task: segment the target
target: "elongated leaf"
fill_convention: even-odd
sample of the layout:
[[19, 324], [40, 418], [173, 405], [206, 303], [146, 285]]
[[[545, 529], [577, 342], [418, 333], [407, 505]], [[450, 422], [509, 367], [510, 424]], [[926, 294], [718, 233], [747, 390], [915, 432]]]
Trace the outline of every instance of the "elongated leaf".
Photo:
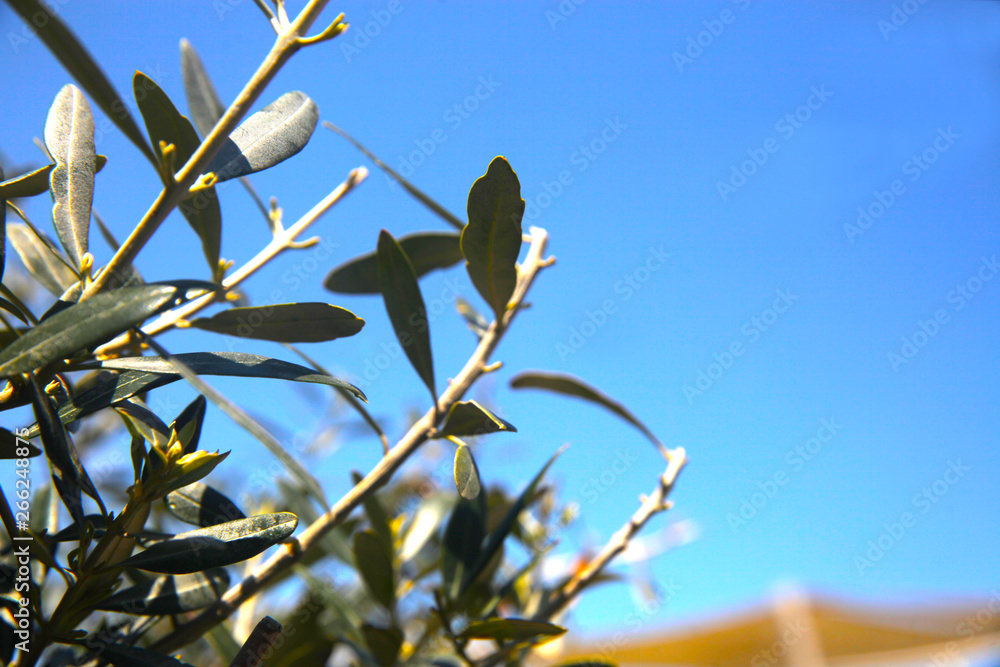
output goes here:
[[475, 436], [502, 431], [517, 432], [517, 428], [474, 401], [458, 401], [452, 405], [443, 425], [435, 437], [458, 436]]
[[297, 524], [297, 517], [293, 514], [285, 512], [261, 515], [178, 534], [174, 538], [150, 545], [146, 550], [123, 561], [121, 566], [168, 574], [184, 574], [237, 563], [252, 557], [287, 538], [294, 530]]
[[200, 438], [201, 430], [206, 411], [207, 402], [204, 396], [200, 395], [189, 404], [170, 425], [171, 431], [176, 432], [178, 441], [182, 444], [185, 454], [192, 453], [197, 449]]
[[0, 352], [0, 376], [7, 377], [39, 367], [105, 341], [152, 316], [169, 308], [191, 294], [187, 286], [179, 284], [153, 284], [124, 288], [99, 294], [81, 303], [76, 303], [49, 317]]
[[[398, 242], [412, 263], [415, 273], [418, 278], [434, 270], [450, 267], [462, 260], [459, 234], [444, 232], [427, 232], [413, 234], [399, 238]], [[378, 277], [377, 253], [373, 252], [356, 258], [332, 270], [324, 280], [324, 286], [334, 292], [348, 294], [373, 294], [381, 292]]]
[[39, 425], [41, 438], [49, 465], [53, 483], [75, 524], [82, 527], [84, 519], [81, 490], [100, 502], [100, 497], [80, 461], [76, 449], [64, 427], [59, 421], [51, 404], [51, 400], [40, 388], [35, 377], [30, 374], [27, 389], [30, 394], [34, 413]]
[[521, 512], [528, 507], [530, 503], [534, 501], [537, 487], [550, 467], [565, 448], [564, 445], [552, 456], [522, 492], [515, 502], [509, 509], [499, 524], [490, 532], [475, 564], [471, 569], [469, 581], [474, 580], [489, 564], [513, 529]]
[[515, 640], [525, 640], [540, 636], [548, 636], [552, 637], [564, 634], [567, 630], [560, 626], [546, 622], [514, 618], [495, 618], [471, 623], [459, 636], [464, 639], [492, 639], [500, 641]]
[[442, 586], [447, 597], [455, 601], [477, 573], [476, 566], [482, 556], [483, 538], [485, 533], [486, 511], [486, 503], [485, 494], [479, 494], [474, 500], [459, 500], [451, 514], [444, 534], [441, 558]]
[[229, 587], [230, 578], [225, 569], [218, 568], [199, 573], [184, 575], [159, 577], [119, 591], [99, 604], [96, 609], [137, 615], [163, 615], [183, 613], [203, 608], [216, 602]]
[[205, 172], [214, 172], [218, 183], [269, 168], [298, 153], [306, 144], [314, 131], [319, 115], [318, 107], [310, 98], [300, 91], [293, 91], [283, 95], [276, 101], [251, 116], [234, 131], [207, 168]]
[[150, 410], [138, 399], [133, 397], [116, 405], [115, 410], [123, 417], [130, 432], [136, 435], [140, 435], [148, 442], [164, 449], [170, 437], [170, 430], [162, 420]]
[[225, 108], [220, 99], [215, 88], [210, 79], [198, 54], [187, 39], [182, 39], [180, 43], [182, 75], [190, 116], [201, 136], [206, 137], [210, 134], [215, 125], [225, 112]]
[[338, 134], [347, 140], [371, 160], [390, 177], [400, 184], [408, 193], [449, 224], [459, 230], [463, 229], [466, 224], [460, 221], [457, 217], [420, 190], [382, 161], [350, 135], [340, 128], [324, 120], [324, 126]]
[[[155, 150], [159, 152], [161, 142], [174, 145], [176, 153], [172, 164], [173, 170], [179, 170], [200, 146], [200, 141], [189, 119], [179, 113], [172, 101], [153, 80], [140, 72], [136, 72], [133, 79], [135, 97]], [[220, 206], [214, 186], [200, 190], [179, 203], [178, 208], [200, 239], [204, 254], [214, 277], [217, 273], [221, 246], [221, 231], [222, 223]]]
[[87, 646], [96, 646], [95, 654], [115, 667], [193, 667], [193, 666], [172, 657], [145, 648], [116, 643], [110, 643], [100, 639], [88, 641]]
[[462, 498], [469, 500], [475, 499], [480, 493], [480, 480], [477, 466], [468, 446], [462, 444], [457, 448], [454, 461], [454, 477], [457, 490]]
[[[95, 362], [88, 366], [121, 371], [121, 373], [98, 381], [93, 386], [71, 398], [69, 402], [60, 406], [59, 417], [65, 423], [69, 423], [143, 391], [148, 391], [181, 379], [170, 363], [160, 356], [122, 358]], [[254, 354], [223, 352], [180, 353], [174, 356], [199, 375], [210, 375], [277, 379], [328, 385], [348, 391], [359, 399], [367, 402], [365, 395], [354, 385], [303, 366]], [[37, 433], [33, 428], [29, 435]]]
[[486, 174], [474, 183], [468, 197], [468, 224], [462, 231], [461, 246], [469, 275], [476, 289], [491, 307], [498, 321], [502, 318], [517, 283], [516, 264], [522, 241], [522, 218], [526, 202], [521, 198], [519, 179], [504, 157], [497, 157], [490, 164]]
[[361, 629], [368, 647], [370, 651], [381, 667], [393, 667], [397, 664], [397, 660], [404, 638], [403, 632], [399, 627], [384, 628], [365, 623]]
[[[50, 183], [50, 175], [56, 164], [49, 164], [5, 181], [0, 181], [0, 199], [10, 200], [40, 195], [49, 191]], [[97, 154], [95, 164], [95, 174], [101, 171], [108, 161], [106, 156]], [[0, 179], [4, 178], [0, 172]]]
[[20, 438], [10, 431], [0, 427], [0, 459], [19, 459], [36, 457], [41, 454], [41, 450], [36, 447], [23, 438]]
[[239, 519], [246, 518], [244, 513], [237, 507], [233, 501], [217, 490], [205, 484], [198, 482], [172, 492], [165, 497], [165, 503], [171, 514], [186, 523], [202, 527], [208, 527]]
[[432, 400], [436, 401], [436, 395], [429, 327], [426, 310], [413, 267], [405, 252], [389, 232], [383, 229], [380, 234], [377, 245], [377, 256], [379, 283], [389, 317], [398, 340], [411, 363], [431, 393]]
[[104, 112], [155, 166], [156, 160], [124, 103], [97, 64], [76, 37], [47, 5], [39, 0], [6, 0], [35, 31], [53, 54]]
[[324, 303], [309, 302], [305, 303], [276, 304], [268, 306], [230, 308], [211, 317], [191, 320], [190, 324], [196, 328], [240, 337], [281, 342], [321, 342], [354, 335], [362, 329], [365, 322], [349, 310]]
[[517, 375], [510, 381], [510, 386], [515, 389], [526, 388], [536, 388], [584, 399], [597, 404], [611, 411], [635, 427], [641, 432], [661, 451], [665, 451], [665, 447], [648, 428], [633, 415], [625, 406], [606, 395], [594, 387], [571, 375], [536, 371], [529, 371]]
[[365, 585], [374, 599], [387, 609], [392, 609], [395, 604], [395, 576], [392, 560], [388, 555], [381, 540], [370, 530], [356, 532], [354, 536], [353, 547], [355, 561]]
[[8, 239], [27, 270], [46, 289], [55, 296], [59, 296], [80, 280], [69, 266], [69, 260], [53, 247], [37, 237], [29, 227], [22, 223], [9, 223], [6, 229]]
[[53, 202], [53, 222], [61, 243], [79, 268], [83, 255], [88, 251], [88, 234], [93, 196], [96, 155], [94, 144], [94, 122], [90, 107], [80, 90], [69, 83], [61, 89], [49, 111], [45, 126], [44, 136], [47, 149], [56, 163], [50, 175], [50, 186]]
[[[381, 544], [386, 558], [392, 558], [394, 540], [392, 529], [390, 524], [391, 520], [390, 516], [377, 493], [366, 495], [362, 502], [372, 531], [379, 540]], [[358, 472], [353, 470], [351, 475], [353, 484], [358, 485], [364, 477]]]

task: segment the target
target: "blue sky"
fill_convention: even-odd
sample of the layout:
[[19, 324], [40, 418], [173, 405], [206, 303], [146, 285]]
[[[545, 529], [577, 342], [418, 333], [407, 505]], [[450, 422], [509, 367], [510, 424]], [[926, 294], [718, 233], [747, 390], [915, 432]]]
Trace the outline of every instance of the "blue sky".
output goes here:
[[[691, 460], [677, 487], [672, 518], [694, 520], [700, 538], [652, 563], [651, 577], [674, 592], [642, 629], [751, 604], [788, 579], [840, 596], [877, 601], [984, 598], [996, 584], [998, 444], [996, 337], [1000, 299], [998, 207], [1000, 5], [976, 1], [896, 3], [602, 3], [330, 3], [328, 18], [343, 10], [354, 27], [337, 41], [301, 51], [271, 84], [260, 106], [288, 90], [302, 89], [318, 103], [323, 118], [341, 126], [447, 207], [464, 218], [467, 191], [495, 155], [505, 155], [519, 175], [531, 222], [549, 230], [556, 265], [536, 282], [531, 302], [496, 355], [506, 366], [478, 391], [520, 430], [475, 444], [484, 479], [520, 487], [562, 442], [573, 443], [552, 471], [563, 500], [580, 503], [582, 519], [567, 532], [564, 547], [600, 545], [634, 509], [662, 465], [652, 447], [615, 417], [562, 398], [506, 389], [515, 370], [537, 368], [577, 374], [627, 404], [667, 445], [685, 447]], [[57, 4], [61, 14], [89, 47], [119, 91], [128, 91], [134, 69], [150, 75], [184, 109], [177, 41], [186, 36], [199, 51], [225, 102], [231, 100], [268, 50], [273, 33], [252, 1]], [[335, 372], [359, 382], [393, 336], [379, 299], [327, 294], [321, 278], [340, 261], [373, 249], [380, 227], [397, 235], [446, 226], [373, 169], [370, 179], [314, 228], [334, 248], [288, 300], [328, 301], [351, 309], [369, 322], [358, 337], [306, 348]], [[41, 162], [30, 138], [41, 135], [47, 108], [69, 76], [6, 9], [0, 11], [0, 67], [4, 69], [3, 154], [13, 164]], [[263, 196], [276, 195], [291, 223], [366, 159], [333, 134], [320, 128], [301, 155], [253, 179]], [[98, 137], [97, 149], [110, 160], [98, 179], [95, 207], [122, 238], [155, 197], [159, 181], [133, 147], [114, 129]], [[212, 383], [290, 438], [303, 439], [329, 424], [325, 392], [216, 380]], [[175, 214], [137, 264], [147, 279], [207, 276], [196, 239]], [[399, 436], [401, 408], [425, 409], [425, 390], [408, 364], [398, 358], [365, 387], [375, 413]], [[238, 186], [223, 191], [223, 255], [241, 264], [267, 242], [267, 229]], [[349, 470], [369, 468], [378, 458], [377, 442], [352, 426], [331, 455], [303, 454], [334, 495], [346, 488]], [[267, 453], [219, 414], [211, 414], [203, 442], [242, 454], [227, 461], [231, 482], [270, 478]], [[448, 306], [434, 319], [432, 335], [439, 384], [458, 370], [475, 342]], [[619, 586], [594, 591], [577, 609], [573, 621], [582, 631], [624, 625], [634, 603]], [[421, 282], [427, 304], [461, 294], [481, 305], [464, 270], [457, 266]], [[258, 302], [304, 258], [285, 255], [246, 285]], [[172, 352], [228, 348], [218, 337], [182, 332], [163, 338]], [[278, 345], [238, 343], [237, 349], [290, 358]], [[176, 412], [194, 395], [185, 387], [170, 389]], [[28, 210], [41, 224], [49, 205], [39, 199]], [[95, 462], [114, 456], [111, 447], [91, 453]]]

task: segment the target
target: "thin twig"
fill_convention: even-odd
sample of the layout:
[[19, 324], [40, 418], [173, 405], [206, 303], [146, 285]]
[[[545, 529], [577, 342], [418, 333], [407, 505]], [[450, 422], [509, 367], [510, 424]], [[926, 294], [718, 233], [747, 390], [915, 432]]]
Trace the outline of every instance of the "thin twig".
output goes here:
[[[654, 516], [669, 509], [672, 505], [667, 499], [680, 472], [687, 462], [685, 450], [681, 447], [667, 451], [667, 468], [658, 481], [658, 486], [650, 496], [642, 498], [640, 507], [633, 515], [609, 540], [599, 554], [562, 586], [531, 618], [535, 621], [549, 621], [563, 610], [589, 586], [595, 582], [598, 577], [611, 562], [627, 548], [630, 542]], [[518, 648], [518, 644], [511, 643], [479, 663], [478, 667], [494, 667], [505, 660], [510, 651]]]
[[135, 258], [170, 212], [188, 195], [189, 189], [196, 181], [234, 130], [287, 60], [302, 47], [305, 34], [325, 6], [328, 0], [311, 0], [302, 10], [295, 20], [279, 33], [271, 49], [249, 81], [198, 148], [175, 176], [174, 182], [166, 185], [145, 215], [112, 258], [104, 271], [82, 292], [81, 301], [93, 296], [106, 288], [113, 277], [122, 273]]
[[534, 616], [534, 620], [547, 621], [561, 611], [588, 586], [592, 584], [610, 562], [627, 548], [631, 540], [645, 525], [652, 517], [670, 508], [668, 497], [680, 472], [686, 463], [686, 453], [682, 447], [667, 451], [667, 467], [664, 473], [660, 476], [657, 488], [651, 495], [643, 499], [640, 507], [630, 519], [609, 540], [602, 551], [560, 589]]
[[[220, 299], [220, 296], [230, 292], [281, 253], [291, 248], [296, 239], [320, 217], [350, 192], [368, 176], [367, 168], [360, 167], [351, 171], [347, 179], [289, 228], [274, 236], [271, 241], [256, 256], [223, 280], [223, 290], [207, 294], [165, 313], [141, 329], [143, 333], [152, 336], [175, 327], [180, 320], [190, 317]], [[95, 354], [99, 356], [109, 354], [130, 344], [132, 339], [127, 335], [122, 335], [95, 350]]]
[[321, 540], [326, 533], [340, 525], [364, 500], [388, 482], [396, 471], [428, 438], [435, 426], [437, 417], [448, 412], [451, 406], [462, 397], [483, 373], [490, 357], [517, 315], [530, 288], [541, 269], [551, 264], [552, 260], [543, 257], [549, 235], [541, 228], [531, 228], [532, 244], [520, 269], [518, 282], [510, 303], [502, 318], [492, 323], [465, 366], [439, 397], [435, 406], [428, 410], [378, 464], [328, 511], [307, 527], [299, 537], [289, 539], [280, 550], [252, 574], [226, 592], [222, 599], [156, 643], [152, 648], [161, 652], [172, 652], [196, 639], [231, 615], [241, 604], [275, 580]]

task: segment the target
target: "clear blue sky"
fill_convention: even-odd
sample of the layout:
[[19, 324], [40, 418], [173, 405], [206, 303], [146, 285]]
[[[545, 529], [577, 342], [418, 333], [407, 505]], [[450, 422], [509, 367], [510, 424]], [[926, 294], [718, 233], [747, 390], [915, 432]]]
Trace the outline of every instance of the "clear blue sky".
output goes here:
[[[669, 445], [686, 447], [691, 461], [676, 490], [673, 519], [693, 519], [701, 533], [696, 542], [654, 561], [652, 576], [677, 591], [643, 629], [751, 603], [787, 579], [839, 595], [879, 601], [984, 596], [997, 584], [1000, 418], [997, 408], [1000, 210], [1000, 4], [983, 1], [913, 3], [916, 13], [895, 15], [893, 2], [806, 4], [742, 2], [570, 4], [553, 1], [526, 3], [402, 3], [330, 3], [328, 19], [341, 9], [354, 26], [335, 42], [301, 51], [272, 83], [260, 105], [296, 88], [316, 99], [323, 118], [346, 129], [452, 211], [464, 216], [467, 191], [495, 155], [505, 155], [518, 173], [533, 223], [548, 228], [557, 265], [542, 275], [523, 314], [496, 356], [507, 364], [486, 391], [520, 432], [481, 441], [475, 449], [485, 479], [520, 486], [562, 442], [573, 443], [552, 472], [563, 500], [580, 502], [583, 516], [564, 544], [596, 546], [621, 524], [659, 472], [659, 457], [641, 436], [613, 417], [562, 398], [507, 390], [506, 381], [516, 369], [538, 368], [578, 374], [628, 405]], [[252, 1], [56, 3], [120, 91], [128, 91], [135, 68], [149, 74], [184, 108], [177, 41], [186, 36], [201, 54], [225, 102], [231, 100], [267, 50], [274, 34]], [[316, 227], [335, 250], [288, 300], [335, 302], [369, 321], [360, 336], [307, 348], [330, 368], [357, 381], [392, 336], [379, 299], [325, 293], [320, 280], [337, 263], [373, 248], [380, 227], [399, 234], [446, 227], [374, 169], [371, 178]], [[41, 135], [47, 107], [68, 77], [36, 37], [21, 41], [22, 22], [0, 8], [3, 154], [16, 165], [40, 160], [30, 138]], [[291, 222], [366, 159], [328, 131], [319, 128], [302, 155], [253, 179], [261, 194], [277, 196]], [[97, 141], [110, 163], [99, 176], [95, 207], [123, 238], [159, 190], [153, 171], [122, 136], [112, 130]], [[315, 412], [329, 400], [325, 392], [213, 380], [214, 384], [289, 437], [305, 438], [330, 420]], [[207, 276], [197, 241], [176, 214], [138, 263], [147, 279]], [[426, 407], [426, 393], [407, 363], [398, 359], [366, 387], [374, 413], [400, 434], [399, 406]], [[224, 256], [242, 264], [267, 241], [267, 229], [238, 186], [223, 190]], [[268, 468], [264, 450], [213, 410], [203, 442], [239, 452], [225, 464], [235, 485]], [[369, 468], [379, 456], [376, 440], [351, 427], [335, 453], [307, 459], [336, 495], [352, 468]], [[451, 309], [443, 310], [431, 330], [439, 381], [456, 373], [474, 343]], [[580, 630], [623, 626], [634, 605], [621, 586], [593, 592], [573, 617]], [[453, 288], [480, 304], [464, 271], [458, 267], [421, 282], [429, 304]], [[247, 293], [261, 301], [302, 256], [288, 256], [248, 282]], [[163, 339], [174, 352], [227, 348], [222, 339], [184, 332]], [[239, 343], [238, 349], [289, 358], [277, 345]], [[866, 568], [858, 562], [880, 538], [888, 548]], [[756, 499], [756, 514], [739, 525], [732, 519]], [[44, 223], [48, 204], [40, 199], [28, 210]], [[175, 412], [194, 395], [177, 387]], [[91, 454], [96, 463], [114, 456], [109, 447]]]

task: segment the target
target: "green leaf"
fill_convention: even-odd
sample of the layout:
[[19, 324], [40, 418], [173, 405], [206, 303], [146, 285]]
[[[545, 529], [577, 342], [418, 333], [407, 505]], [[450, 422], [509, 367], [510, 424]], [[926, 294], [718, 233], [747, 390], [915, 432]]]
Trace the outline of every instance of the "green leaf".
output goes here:
[[380, 233], [377, 245], [377, 256], [379, 283], [389, 317], [398, 340], [411, 363], [431, 393], [433, 401], [437, 400], [428, 320], [426, 310], [413, 267], [405, 252], [389, 232], [383, 229]]
[[463, 229], [461, 237], [461, 250], [467, 261], [467, 269], [473, 284], [492, 309], [498, 321], [503, 317], [517, 282], [516, 264], [522, 241], [522, 218], [526, 202], [521, 198], [519, 180], [504, 157], [497, 157], [490, 164], [486, 174], [474, 183], [468, 197], [468, 225]]
[[34, 375], [30, 375], [27, 389], [30, 394], [34, 413], [39, 425], [41, 438], [54, 485], [75, 524], [82, 526], [84, 520], [81, 491], [100, 502], [100, 497], [89, 476], [81, 463], [76, 449], [65, 428], [58, 419], [49, 398], [40, 388]]
[[29, 272], [45, 289], [55, 296], [60, 296], [80, 279], [69, 266], [69, 260], [45, 240], [41, 239], [24, 223], [9, 223], [6, 228], [7, 238]]
[[74, 304], [47, 318], [0, 352], [0, 376], [7, 377], [41, 367], [53, 361], [71, 356], [78, 352], [108, 340], [148, 318], [175, 305], [188, 294], [184, 284], [153, 284], [124, 288], [99, 294], [85, 301]]
[[474, 580], [489, 564], [502, 547], [503, 543], [510, 534], [516, 524], [520, 513], [534, 501], [537, 487], [550, 467], [565, 448], [565, 445], [552, 456], [522, 492], [497, 526], [490, 532], [475, 564], [471, 569], [469, 581]]
[[[36, 447], [23, 438], [20, 438], [10, 431], [4, 428], [0, 428], [0, 459], [9, 459], [32, 458], [41, 454], [41, 450]], [[17, 454], [18, 450], [21, 450], [23, 454]], [[23, 453], [26, 450], [27, 454]]]
[[[65, 424], [79, 419], [143, 391], [148, 391], [181, 379], [167, 360], [157, 356], [121, 358], [90, 363], [87, 367], [98, 367], [123, 372], [100, 380], [59, 407], [59, 417]], [[202, 352], [173, 355], [199, 375], [210, 375], [278, 379], [292, 381], [323, 384], [344, 389], [363, 401], [368, 401], [362, 391], [349, 383], [296, 364], [252, 354], [225, 352]], [[30, 435], [38, 432], [33, 428]]]
[[197, 449], [203, 422], [206, 412], [206, 398], [200, 395], [189, 404], [170, 425], [171, 431], [176, 432], [178, 440], [182, 445], [185, 454], [192, 453]]
[[208, 527], [218, 525], [230, 521], [246, 518], [245, 514], [237, 507], [233, 501], [217, 490], [199, 481], [167, 494], [164, 501], [169, 512], [180, 520], [186, 523], [202, 527]]
[[434, 437], [440, 438], [450, 436], [475, 436], [502, 431], [517, 432], [517, 428], [474, 401], [459, 401], [454, 403], [449, 411], [442, 427]]
[[466, 225], [454, 215], [413, 185], [381, 160], [351, 136], [340, 128], [324, 120], [324, 126], [338, 134], [347, 140], [371, 160], [389, 176], [399, 183], [407, 192], [446, 222], [460, 231]]
[[[418, 278], [434, 270], [450, 267], [462, 260], [459, 234], [447, 232], [423, 232], [398, 238], [398, 242], [412, 263], [415, 273]], [[348, 294], [376, 294], [380, 292], [380, 285], [378, 279], [377, 253], [372, 252], [358, 257], [332, 270], [324, 280], [324, 286], [333, 292]]]
[[225, 111], [224, 107], [210, 79], [198, 54], [187, 39], [182, 39], [180, 43], [182, 76], [191, 119], [202, 137], [207, 137]]
[[381, 667], [392, 667], [397, 664], [397, 660], [404, 638], [403, 631], [399, 627], [383, 628], [364, 623], [361, 629], [368, 647], [370, 651]]
[[218, 568], [204, 572], [176, 576], [170, 575], [156, 578], [122, 590], [100, 602], [96, 607], [100, 610], [137, 615], [152, 616], [178, 614], [196, 610], [209, 606], [219, 600], [229, 586], [230, 578], [225, 569]]
[[179, 534], [170, 539], [150, 545], [146, 550], [127, 559], [120, 564], [124, 567], [134, 567], [141, 570], [170, 574], [185, 574], [228, 565], [246, 560], [279, 543], [291, 535], [297, 524], [296, 515], [289, 513], [272, 513], [228, 522]]
[[53, 54], [104, 112], [107, 116], [140, 150], [155, 166], [156, 160], [145, 141], [141, 132], [129, 113], [128, 108], [97, 64], [76, 37], [55, 13], [48, 9], [48, 5], [38, 0], [6, 0], [35, 31]]
[[310, 98], [300, 91], [293, 91], [283, 95], [276, 101], [251, 116], [234, 131], [205, 170], [216, 174], [216, 183], [267, 169], [298, 153], [306, 144], [315, 128], [319, 115], [318, 107]]
[[486, 501], [485, 494], [480, 494], [473, 500], [459, 500], [454, 509], [448, 522], [443, 539], [441, 563], [442, 586], [447, 597], [456, 601], [461, 593], [476, 574], [476, 565], [481, 557], [486, 518]]
[[457, 490], [461, 497], [467, 500], [474, 500], [480, 493], [480, 480], [477, 466], [468, 445], [462, 444], [457, 448], [454, 460], [454, 477]]
[[648, 428], [633, 415], [625, 406], [606, 395], [594, 387], [571, 375], [536, 371], [529, 371], [517, 375], [511, 380], [510, 385], [514, 389], [527, 388], [535, 388], [585, 399], [606, 408], [634, 426], [641, 432], [661, 451], [665, 451], [665, 447]]
[[239, 337], [280, 342], [322, 342], [354, 335], [362, 329], [366, 322], [347, 309], [323, 303], [307, 302], [303, 303], [275, 304], [268, 306], [231, 308], [208, 318], [198, 318], [190, 321], [191, 326], [205, 330]]
[[[179, 113], [170, 99], [155, 82], [138, 70], [133, 77], [133, 86], [136, 100], [155, 151], [160, 152], [160, 142], [174, 145], [176, 152], [172, 165], [164, 164], [164, 168], [169, 168], [173, 171], [179, 170], [190, 158], [199, 147], [201, 143], [189, 119]], [[221, 231], [222, 225], [220, 205], [214, 187], [200, 189], [180, 202], [178, 208], [201, 241], [203, 251], [214, 278], [218, 269], [221, 246]]]
[[471, 623], [461, 634], [460, 639], [491, 639], [500, 641], [517, 640], [527, 640], [541, 635], [554, 637], [564, 634], [567, 630], [560, 626], [546, 622], [514, 618], [495, 618]]
[[[49, 191], [50, 183], [50, 174], [57, 165], [49, 164], [0, 183], [0, 199], [12, 200], [40, 195]], [[107, 157], [103, 155], [96, 155], [95, 174], [101, 171], [107, 162]]]
[[107, 642], [108, 641], [98, 638], [87, 642], [87, 646], [93, 646], [97, 647], [95, 654], [115, 667], [194, 667], [173, 657], [161, 654], [152, 650], [139, 647]]
[[377, 602], [387, 609], [392, 609], [395, 604], [395, 583], [396, 579], [391, 557], [387, 554], [383, 541], [372, 531], [366, 530], [355, 533], [353, 543], [353, 549], [356, 565], [366, 587]]
[[88, 233], [93, 197], [96, 156], [94, 145], [94, 122], [90, 107], [80, 90], [70, 83], [61, 89], [48, 113], [44, 130], [45, 144], [56, 164], [50, 174], [50, 185], [53, 202], [52, 216], [58, 238], [76, 266], [80, 267], [83, 256], [88, 251]]
[[124, 419], [129, 431], [135, 435], [139, 435], [146, 441], [164, 450], [170, 438], [170, 431], [166, 424], [137, 398], [131, 398], [116, 405], [115, 409]]
[[[377, 493], [372, 493], [365, 496], [362, 502], [372, 531], [379, 539], [388, 558], [392, 559], [393, 549], [393, 537], [390, 517]], [[351, 476], [355, 487], [362, 481], [363, 477], [359, 472], [353, 470]]]

